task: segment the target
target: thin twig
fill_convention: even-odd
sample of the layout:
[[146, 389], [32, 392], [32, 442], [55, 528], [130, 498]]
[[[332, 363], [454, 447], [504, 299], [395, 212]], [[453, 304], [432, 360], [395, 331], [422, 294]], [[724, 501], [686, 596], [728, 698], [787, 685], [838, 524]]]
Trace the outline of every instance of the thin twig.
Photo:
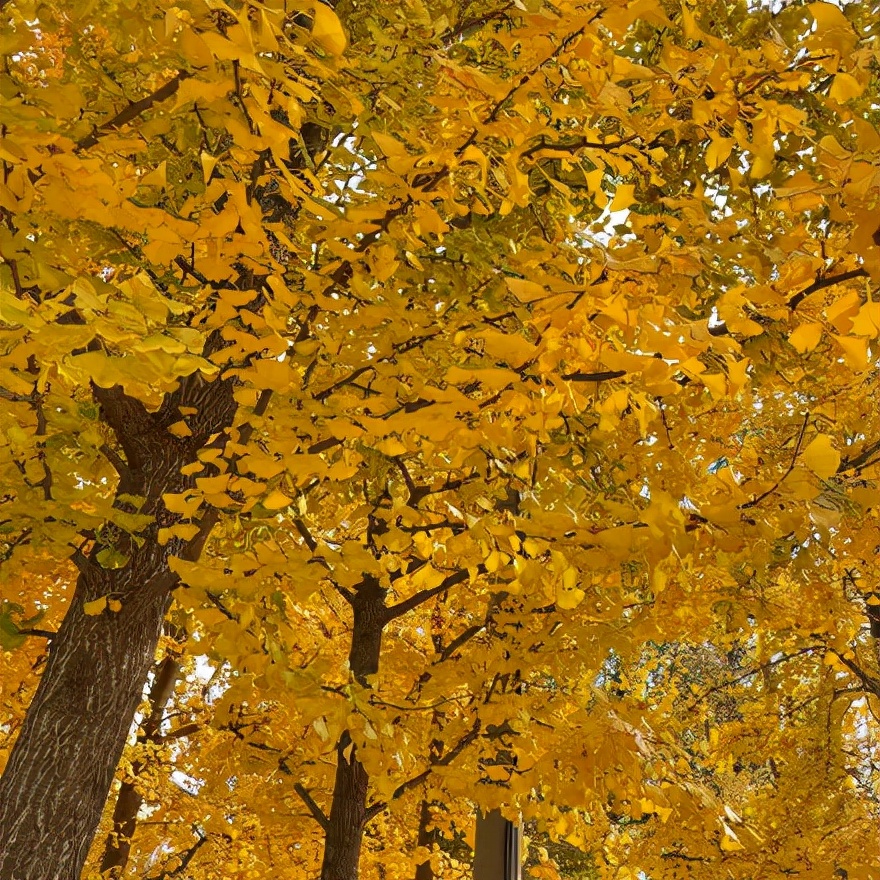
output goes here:
[[809, 422], [810, 414], [807, 413], [799, 433], [793, 455], [790, 463], [784, 474], [767, 490], [760, 495], [747, 502], [738, 505], [738, 509], [742, 510], [751, 508], [755, 506], [774, 492], [781, 484], [793, 471], [798, 457], [807, 426]]

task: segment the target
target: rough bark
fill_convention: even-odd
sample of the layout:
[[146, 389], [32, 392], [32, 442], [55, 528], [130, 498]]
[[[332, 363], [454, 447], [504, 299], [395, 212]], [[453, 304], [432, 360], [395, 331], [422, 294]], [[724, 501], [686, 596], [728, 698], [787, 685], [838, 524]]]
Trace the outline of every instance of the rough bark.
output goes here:
[[[178, 390], [168, 395], [161, 409], [153, 414], [119, 388], [93, 389], [105, 421], [114, 431], [125, 459], [111, 453], [120, 474], [116, 506], [135, 513], [122, 495], [139, 496], [145, 500], [137, 512], [155, 517], [152, 523], [135, 538], [109, 525], [87, 554], [74, 557], [81, 571], [68, 612], [51, 644], [48, 661], [0, 782], [0, 879], [5, 880], [77, 880], [92, 841], [155, 653], [176, 578], [167, 565], [170, 555], [197, 558], [213, 520], [210, 510], [199, 535], [187, 544], [175, 538], [160, 546], [157, 530], [176, 521], [161, 504], [162, 493], [182, 492], [194, 479], [180, 474], [181, 467], [195, 460], [197, 451], [214, 435], [230, 425], [236, 409], [230, 381], [205, 382], [197, 374], [182, 380]], [[166, 430], [179, 418], [180, 405], [192, 406], [198, 412], [188, 419], [194, 436], [179, 439]], [[98, 562], [99, 551], [111, 546], [127, 557], [125, 566], [104, 570]], [[86, 615], [83, 604], [107, 596], [121, 603], [121, 610]]]
[[[360, 853], [367, 816], [367, 802], [369, 778], [366, 770], [359, 760], [349, 732], [345, 730], [337, 744], [337, 764], [334, 788], [325, 840], [325, 847], [320, 878], [324, 880], [357, 880]], [[349, 660], [351, 672], [360, 684], [367, 686], [369, 677], [378, 671], [383, 629], [388, 620], [385, 598], [386, 592], [373, 577], [366, 577], [352, 598], [354, 618]]]
[[[137, 815], [143, 802], [143, 798], [137, 786], [137, 780], [144, 768], [143, 762], [139, 760], [132, 763], [131, 778], [124, 780], [121, 784], [114, 809], [112, 830], [107, 836], [99, 870], [113, 880], [121, 876], [130, 856], [132, 838], [136, 829]], [[154, 677], [148, 696], [150, 712], [142, 726], [139, 742], [154, 742], [159, 738], [166, 707], [173, 693], [180, 670], [180, 665], [172, 654], [167, 654], [156, 666]]]
[[[432, 820], [431, 806], [426, 798], [421, 801], [418, 830], [417, 845], [429, 849], [439, 839], [435, 828], [430, 828]], [[415, 880], [434, 880], [435, 875], [429, 858], [416, 866]]]

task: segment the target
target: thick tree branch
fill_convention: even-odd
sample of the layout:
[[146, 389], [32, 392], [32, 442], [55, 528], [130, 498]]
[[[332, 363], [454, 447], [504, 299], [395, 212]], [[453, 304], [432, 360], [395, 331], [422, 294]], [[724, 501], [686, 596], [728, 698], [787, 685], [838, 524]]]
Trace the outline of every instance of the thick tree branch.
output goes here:
[[796, 294], [789, 299], [788, 304], [790, 309], [795, 310], [806, 297], [820, 290], [855, 278], [868, 277], [867, 269], [859, 268], [835, 275], [822, 278], [818, 278], [806, 288]]
[[832, 648], [831, 651], [845, 667], [856, 676], [862, 684], [865, 689], [876, 697], [880, 699], [880, 679], [875, 678], [867, 673], [856, 663]]
[[176, 93], [182, 81], [192, 76], [189, 72], [181, 70], [178, 74], [151, 94], [137, 102], [133, 102], [111, 119], [101, 124], [89, 135], [82, 139], [76, 144], [75, 151], [79, 152], [88, 149], [96, 144], [102, 136], [129, 123], [158, 103], [165, 101]]
[[489, 619], [487, 616], [487, 620], [480, 624], [474, 624], [466, 629], [443, 649], [437, 662], [441, 662], [448, 659], [465, 644], [481, 632], [486, 629]]
[[329, 829], [329, 819], [314, 800], [306, 788], [300, 782], [294, 783], [294, 789], [306, 806], [312, 816], [326, 833]]
[[100, 446], [100, 451], [110, 463], [116, 471], [119, 476], [124, 479], [130, 477], [130, 471], [126, 462], [109, 444], [105, 443]]
[[432, 588], [422, 590], [405, 600], [387, 608], [383, 616], [386, 623], [399, 617], [417, 607], [431, 598], [468, 579], [470, 575], [467, 570], [463, 569], [449, 575], [439, 584]]

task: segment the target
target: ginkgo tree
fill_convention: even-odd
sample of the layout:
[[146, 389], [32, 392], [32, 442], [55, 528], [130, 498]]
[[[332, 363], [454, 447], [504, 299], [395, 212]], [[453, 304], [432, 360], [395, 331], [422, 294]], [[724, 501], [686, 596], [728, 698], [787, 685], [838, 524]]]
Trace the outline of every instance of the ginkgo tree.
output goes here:
[[[794, 841], [823, 833], [839, 808], [853, 819], [827, 850], [836, 870], [868, 878], [879, 856], [865, 830], [876, 817], [876, 547], [878, 267], [877, 17], [869, 4], [794, 3], [777, 12], [740, 3], [444, 3], [132, 2], [59, 8], [4, 2], [1, 360], [3, 647], [12, 651], [2, 721], [10, 749], [0, 787], [0, 874], [21, 879], [80, 876], [146, 686], [149, 699], [96, 848], [95, 870], [143, 872], [177, 852], [175, 871], [261, 876], [293, 861], [304, 876], [352, 880], [365, 857], [377, 875], [409, 877], [420, 863], [453, 877], [430, 828], [463, 834], [474, 805], [516, 811], [591, 851], [607, 876], [819, 871]], [[208, 657], [224, 679], [216, 694], [178, 686], [183, 722], [169, 709], [183, 653]], [[857, 785], [790, 821], [794, 792], [823, 755], [826, 786]], [[744, 749], [753, 723], [775, 769], [731, 781], [723, 763]], [[701, 697], [702, 731], [681, 702], [702, 676], [736, 700], [736, 720]], [[131, 848], [142, 804], [175, 817], [166, 839]], [[738, 646], [766, 682], [719, 680], [719, 657]], [[206, 782], [189, 807], [156, 780], [162, 767]]]

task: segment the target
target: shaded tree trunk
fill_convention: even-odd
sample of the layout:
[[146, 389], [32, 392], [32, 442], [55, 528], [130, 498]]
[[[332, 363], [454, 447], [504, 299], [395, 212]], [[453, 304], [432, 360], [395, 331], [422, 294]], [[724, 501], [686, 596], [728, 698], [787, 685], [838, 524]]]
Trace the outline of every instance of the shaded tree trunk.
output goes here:
[[347, 731], [340, 738], [337, 744], [337, 766], [333, 796], [326, 833], [324, 854], [321, 872], [321, 880], [356, 880], [366, 819], [369, 778], [365, 769], [356, 756], [356, 750]]
[[[137, 778], [144, 768], [142, 761], [135, 761], [132, 767], [132, 779], [127, 779], [122, 782], [114, 809], [112, 830], [107, 836], [99, 870], [113, 880], [121, 876], [130, 856], [131, 843], [136, 827], [137, 815], [144, 800], [137, 786]], [[148, 696], [150, 714], [142, 725], [141, 742], [153, 742], [159, 737], [166, 707], [173, 693], [180, 670], [180, 665], [170, 653], [156, 666], [154, 678]]]
[[[320, 878], [324, 880], [357, 880], [360, 854], [367, 815], [367, 803], [369, 776], [359, 760], [349, 732], [345, 730], [337, 744], [337, 766], [333, 795], [326, 828], [325, 847]], [[371, 576], [365, 578], [351, 599], [354, 615], [352, 638], [349, 655], [350, 670], [360, 685], [368, 686], [368, 677], [378, 672], [383, 628], [387, 622], [385, 599], [386, 591], [379, 584], [378, 580]]]
[[[432, 845], [439, 839], [436, 829], [430, 827], [432, 820], [431, 806], [426, 798], [421, 801], [418, 830], [417, 846], [431, 849]], [[416, 866], [415, 880], [434, 880], [434, 872], [429, 858]]]
[[[93, 389], [105, 420], [114, 431], [125, 458], [108, 449], [108, 455], [120, 474], [116, 507], [151, 516], [155, 519], [135, 537], [109, 525], [88, 554], [73, 557], [81, 571], [70, 606], [50, 648], [48, 661], [0, 782], [0, 879], [5, 880], [78, 880], [92, 841], [155, 653], [176, 578], [168, 567], [169, 556], [197, 558], [217, 514], [205, 513], [199, 535], [187, 544], [176, 537], [160, 546], [157, 531], [177, 521], [162, 505], [163, 493], [179, 493], [194, 483], [180, 472], [211, 436], [230, 426], [236, 409], [230, 381], [206, 382], [197, 374], [181, 380], [179, 387], [154, 414], [120, 389]], [[187, 404], [198, 411], [188, 419], [193, 436], [177, 439], [167, 428], [180, 418], [178, 406]], [[109, 547], [128, 559], [121, 568], [105, 569], [98, 563], [98, 554]], [[106, 596], [119, 603], [119, 610], [86, 615], [84, 604]], [[137, 512], [123, 495], [145, 498]]]

